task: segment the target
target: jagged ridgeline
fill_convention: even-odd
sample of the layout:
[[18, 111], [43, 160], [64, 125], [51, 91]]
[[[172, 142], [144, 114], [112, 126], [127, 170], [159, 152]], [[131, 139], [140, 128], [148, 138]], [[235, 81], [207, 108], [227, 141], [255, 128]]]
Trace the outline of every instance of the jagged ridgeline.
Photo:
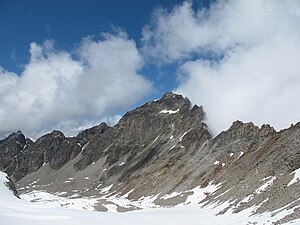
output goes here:
[[[300, 166], [300, 124], [278, 132], [268, 125], [264, 125], [260, 128], [250, 123], [234, 122], [230, 128], [213, 138], [204, 122], [205, 114], [202, 107], [192, 105], [188, 99], [174, 93], [166, 93], [161, 99], [150, 102], [134, 110], [127, 112], [113, 128], [104, 123], [81, 132], [75, 137], [66, 137], [60, 131], [54, 131], [41, 137], [34, 142], [25, 138], [21, 132], [14, 133], [0, 142], [0, 169], [10, 175], [18, 189], [22, 193], [32, 190], [42, 190], [52, 193], [61, 193], [65, 196], [80, 197], [91, 197], [99, 200], [96, 209], [106, 211], [104, 205], [109, 201], [101, 196], [106, 196], [110, 193], [116, 196], [124, 196], [132, 202], [152, 196], [155, 206], [173, 206], [186, 202], [189, 196], [194, 194], [192, 190], [197, 187], [204, 188], [210, 185], [216, 185], [219, 189], [207, 194], [206, 199], [201, 199], [202, 204], [230, 202], [222, 213], [229, 209], [237, 212], [255, 205], [259, 206], [257, 212], [273, 211], [288, 205], [300, 205], [300, 182], [291, 182], [294, 177], [294, 173]], [[118, 211], [131, 210], [139, 207], [134, 204], [127, 207], [116, 205]], [[292, 213], [290, 217], [295, 216], [296, 212]]]

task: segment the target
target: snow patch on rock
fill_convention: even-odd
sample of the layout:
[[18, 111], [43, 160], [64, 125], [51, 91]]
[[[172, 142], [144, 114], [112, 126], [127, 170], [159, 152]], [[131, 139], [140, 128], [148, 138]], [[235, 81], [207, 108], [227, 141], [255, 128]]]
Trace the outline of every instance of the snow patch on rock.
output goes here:
[[298, 169], [291, 173], [292, 174], [293, 172], [294, 176], [293, 179], [289, 182], [287, 186], [289, 186], [299, 181], [300, 181], [300, 168], [298, 168]]
[[169, 110], [165, 109], [161, 111], [160, 110], [160, 114], [165, 114], [166, 113], [170, 114], [174, 114], [179, 112], [179, 109], [175, 110]]

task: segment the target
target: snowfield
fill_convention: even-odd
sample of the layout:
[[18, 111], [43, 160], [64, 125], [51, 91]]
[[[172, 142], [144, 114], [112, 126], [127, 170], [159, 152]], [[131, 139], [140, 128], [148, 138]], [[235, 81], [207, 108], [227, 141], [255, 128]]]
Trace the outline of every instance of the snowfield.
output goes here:
[[[193, 189], [194, 193], [188, 200], [189, 204], [171, 208], [144, 209], [142, 210], [123, 213], [111, 212], [99, 212], [83, 210], [76, 210], [76, 208], [83, 209], [82, 205], [86, 205], [91, 206], [92, 204], [85, 199], [68, 199], [64, 198], [44, 193], [38, 197], [48, 198], [48, 205], [46, 199], [44, 201], [30, 202], [23, 199], [17, 199], [5, 184], [7, 180], [5, 173], [0, 172], [0, 225], [65, 225], [65, 224], [80, 225], [155, 225], [239, 225], [254, 224], [255, 221], [258, 224], [271, 224], [281, 218], [290, 213], [292, 209], [290, 210], [285, 210], [273, 217], [268, 213], [261, 215], [250, 216], [253, 209], [247, 209], [235, 215], [228, 211], [226, 214], [217, 216], [215, 215], [220, 209], [229, 204], [217, 205], [212, 205], [201, 208], [196, 204], [203, 196], [204, 192], [218, 187], [211, 186], [205, 189], [197, 188]], [[68, 205], [74, 209], [61, 208], [62, 204]], [[299, 219], [287, 224], [300, 224], [300, 219]], [[39, 193], [34, 193], [31, 195], [36, 195]], [[167, 198], [172, 196], [164, 196]]]

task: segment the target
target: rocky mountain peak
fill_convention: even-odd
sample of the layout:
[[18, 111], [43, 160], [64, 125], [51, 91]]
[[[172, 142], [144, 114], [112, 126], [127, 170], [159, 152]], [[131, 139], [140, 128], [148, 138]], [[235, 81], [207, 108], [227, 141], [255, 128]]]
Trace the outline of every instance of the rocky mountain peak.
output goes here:
[[63, 132], [56, 130], [54, 130], [48, 134], [44, 135], [44, 137], [61, 138], [65, 138], [65, 134], [64, 136]]
[[0, 142], [9, 141], [17, 141], [21, 143], [25, 143], [25, 138], [24, 134], [20, 131], [16, 131], [18, 132], [15, 132], [11, 134], [6, 138], [0, 141]]
[[0, 141], [0, 170], [5, 170], [5, 168], [7, 168], [14, 157], [18, 155], [24, 148], [26, 144], [26, 139], [22, 132], [18, 131], [9, 135], [8, 137]]
[[110, 128], [105, 122], [103, 122], [98, 125], [88, 129], [81, 131], [77, 136], [77, 138], [83, 139], [87, 141], [90, 140], [94, 140], [92, 139], [98, 138], [96, 137]]
[[[189, 199], [196, 196], [197, 204], [228, 204], [220, 213], [230, 210], [237, 212], [249, 207], [257, 206], [257, 211], [262, 212], [277, 210], [289, 204], [299, 205], [299, 188], [300, 182], [293, 178], [300, 166], [299, 142], [300, 132], [299, 123], [277, 133], [268, 123], [259, 127], [250, 122], [235, 121], [229, 129], [212, 138], [204, 121], [205, 114], [202, 106], [192, 105], [188, 99], [180, 95], [168, 92], [162, 98], [147, 103], [125, 114], [115, 126], [109, 127], [105, 122], [79, 133], [76, 137], [65, 137], [61, 131], [54, 131], [41, 137], [34, 142], [26, 139], [20, 132], [15, 133], [0, 142], [0, 169], [8, 173], [17, 183], [17, 187], [29, 192], [32, 188], [53, 193], [63, 192], [68, 197], [84, 197], [97, 198], [96, 210], [107, 210], [106, 205], [115, 205], [118, 211], [132, 210], [143, 206], [137, 204], [144, 198], [153, 199], [154, 206], [171, 206], [179, 204], [189, 204]], [[131, 203], [125, 206], [118, 205], [111, 196], [115, 198], [126, 196], [126, 201]], [[206, 192], [201, 201], [196, 195], [199, 190], [209, 190], [211, 186], [218, 187], [212, 192]]]
[[185, 98], [181, 95], [170, 92], [168, 92], [162, 96], [157, 102], [161, 107], [165, 107], [170, 110], [176, 110], [182, 107], [182, 106], [186, 106], [190, 107], [191, 105], [189, 99]]
[[263, 124], [260, 129], [260, 132], [264, 135], [275, 134], [276, 132], [276, 131], [273, 127], [268, 124]]
[[[226, 131], [226, 134], [230, 133], [234, 133], [236, 135], [245, 135], [246, 133], [251, 134], [257, 134], [264, 135], [275, 134], [276, 132], [276, 130], [268, 124], [264, 124], [260, 127], [257, 126], [252, 123], [253, 122], [243, 123], [242, 121], [236, 120], [238, 121], [234, 121], [233, 123], [227, 131]], [[225, 132], [223, 132], [219, 135], [221, 135]]]
[[190, 110], [191, 106], [191, 104], [189, 100], [181, 95], [175, 94], [171, 92], [169, 92], [164, 95], [160, 99], [149, 102], [138, 108], [128, 112], [125, 115], [121, 120], [125, 118], [125, 119], [133, 114], [135, 116], [138, 114], [149, 117], [154, 115], [155, 116], [161, 114], [175, 114], [179, 112]]
[[[149, 159], [155, 155], [157, 150], [152, 149], [157, 145], [161, 144], [173, 136], [177, 136], [191, 132], [202, 132], [207, 127], [203, 122], [204, 113], [202, 107], [195, 106], [191, 109], [191, 104], [189, 100], [180, 95], [169, 92], [160, 99], [144, 104], [144, 105], [126, 113], [114, 127], [110, 128], [102, 124], [101, 132], [97, 131], [98, 135], [96, 139], [91, 139], [82, 153], [83, 157], [74, 165], [76, 170], [82, 170], [92, 163], [107, 154], [106, 162], [111, 166], [123, 156], [127, 155], [128, 159], [132, 160], [137, 156], [139, 152], [149, 152]], [[211, 137], [209, 133], [206, 129], [207, 137]], [[99, 129], [95, 126], [95, 130]], [[82, 137], [81, 133], [78, 137]]]
[[181, 95], [175, 94], [171, 92], [167, 92], [161, 99], [149, 102], [134, 110], [127, 112], [120, 120], [116, 127], [121, 130], [126, 130], [122, 135], [122, 139], [136, 139], [138, 138], [143, 140], [151, 138], [155, 139], [159, 135], [166, 133], [174, 132], [176, 134], [193, 128], [196, 126], [207, 126], [203, 123], [204, 115], [203, 108], [195, 105], [192, 109], [191, 106], [191, 102], [186, 98]]

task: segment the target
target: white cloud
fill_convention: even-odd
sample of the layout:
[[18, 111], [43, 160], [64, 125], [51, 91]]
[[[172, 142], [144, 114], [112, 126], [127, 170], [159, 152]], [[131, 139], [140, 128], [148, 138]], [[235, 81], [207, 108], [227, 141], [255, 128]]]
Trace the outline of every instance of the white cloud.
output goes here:
[[195, 103], [203, 105], [207, 115], [207, 121], [215, 134], [229, 127], [234, 120], [252, 121], [257, 124], [269, 123], [279, 129], [287, 127], [292, 123], [300, 121], [300, 105], [298, 101], [300, 94], [300, 66], [299, 62], [300, 54], [300, 5], [299, 1], [260, 0], [246, 1], [241, 0], [237, 1], [230, 1], [219, 1], [206, 10], [199, 11], [192, 9], [192, 2], [188, 1], [176, 6], [170, 11], [160, 9], [154, 13], [152, 23], [144, 29], [144, 54], [149, 58], [166, 63], [182, 62], [180, 69], [180, 84], [176, 91], [181, 93], [188, 97]]
[[73, 134], [76, 129], [87, 124], [93, 124], [103, 118], [108, 121], [112, 120], [104, 116], [125, 109], [138, 101], [150, 91], [151, 83], [138, 73], [143, 64], [143, 60], [137, 49], [134, 41], [128, 39], [125, 34], [121, 33], [116, 36], [105, 34], [101, 40], [84, 39], [76, 51], [80, 59], [75, 59], [69, 52], [55, 50], [51, 41], [46, 41], [41, 45], [31, 42], [30, 49], [30, 60], [20, 76], [0, 68], [0, 134], [5, 134], [20, 129], [30, 136], [37, 137], [40, 133], [54, 129], [62, 128], [68, 135]]

